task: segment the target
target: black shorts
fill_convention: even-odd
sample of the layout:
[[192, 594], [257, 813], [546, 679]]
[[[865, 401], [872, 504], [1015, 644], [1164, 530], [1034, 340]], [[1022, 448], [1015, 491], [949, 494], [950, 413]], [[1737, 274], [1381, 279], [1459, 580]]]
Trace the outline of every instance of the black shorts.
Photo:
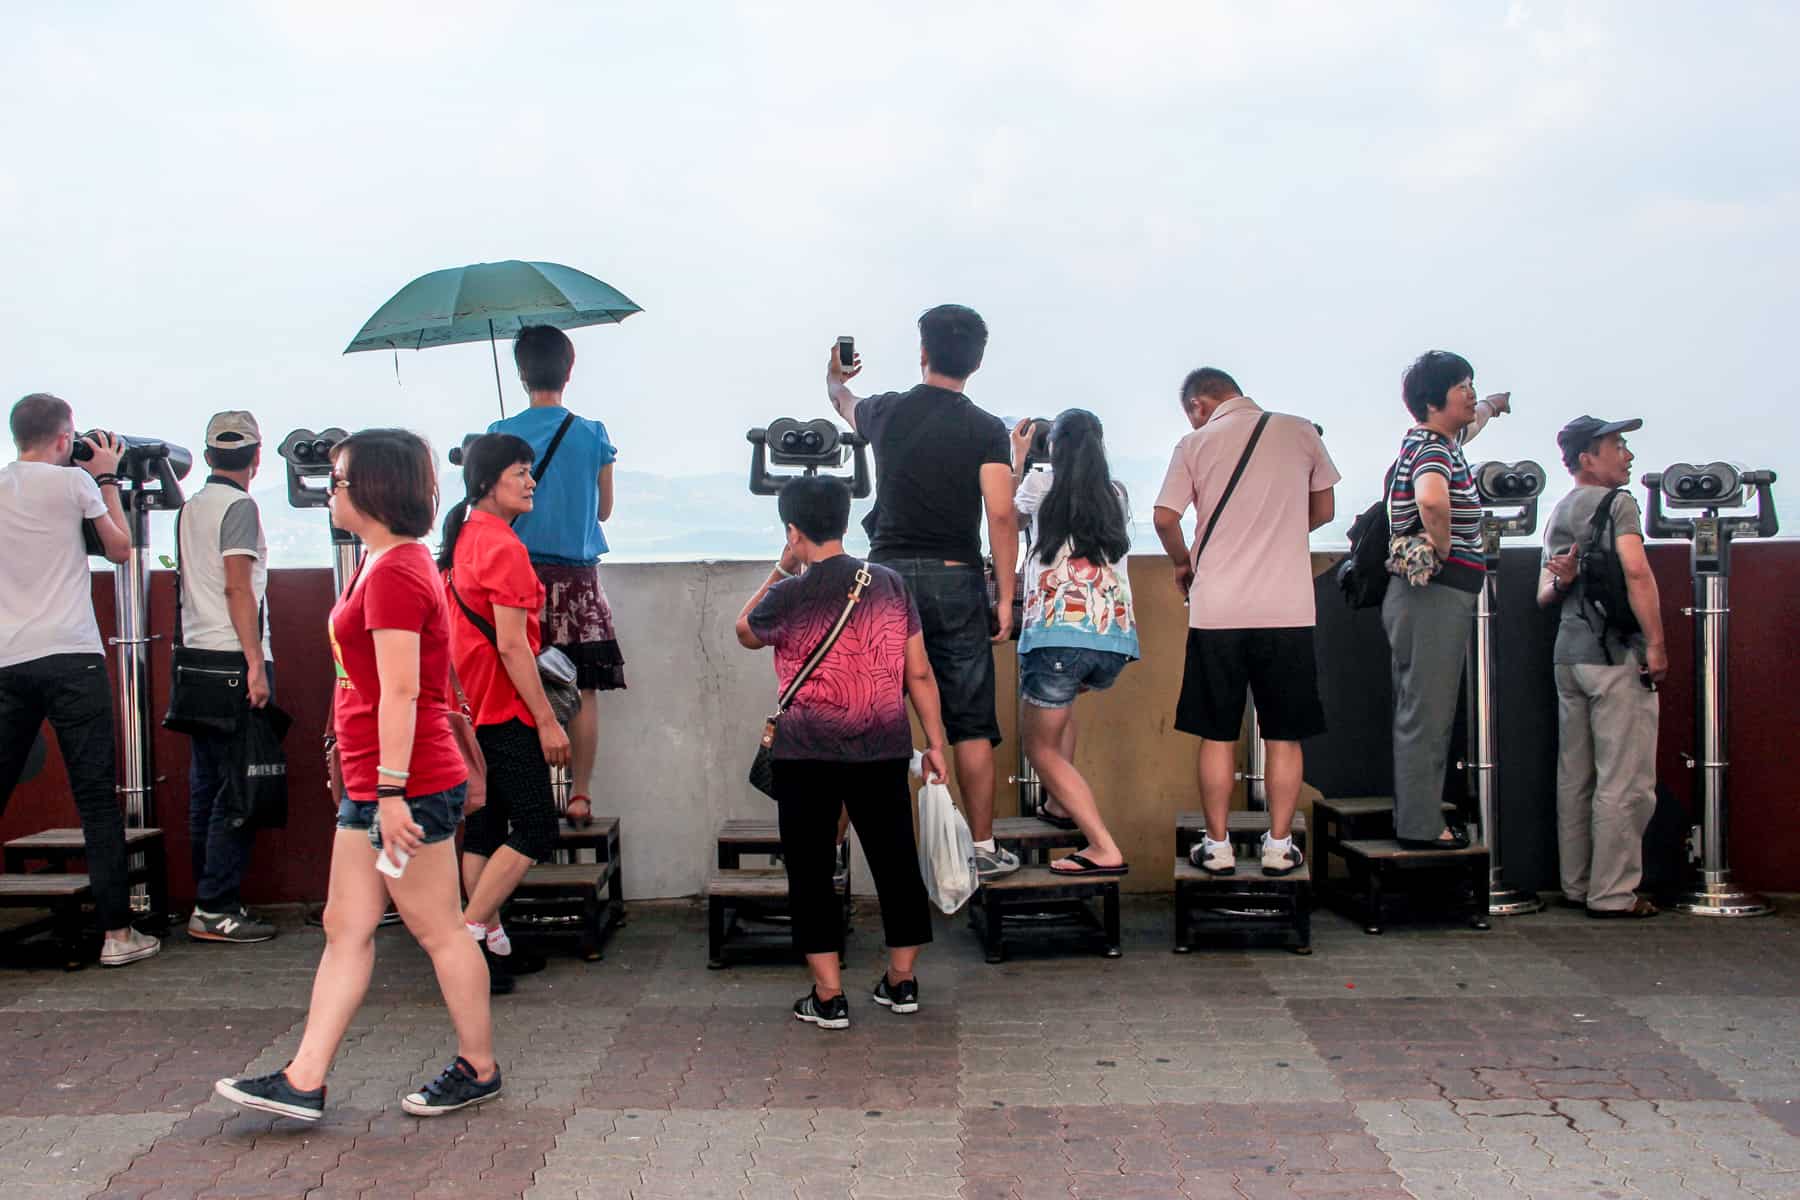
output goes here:
[[904, 558], [878, 560], [901, 576], [918, 609], [925, 646], [936, 678], [947, 739], [952, 744], [984, 738], [996, 746], [1002, 738], [996, 718], [994, 654], [988, 631], [989, 604], [983, 570], [977, 565], [946, 565], [942, 560]]
[[1253, 696], [1261, 734], [1265, 740], [1298, 741], [1323, 733], [1327, 727], [1318, 688], [1313, 627], [1257, 629], [1189, 629], [1183, 681], [1175, 719], [1175, 729], [1213, 741], [1236, 741], [1241, 734], [1246, 690]]

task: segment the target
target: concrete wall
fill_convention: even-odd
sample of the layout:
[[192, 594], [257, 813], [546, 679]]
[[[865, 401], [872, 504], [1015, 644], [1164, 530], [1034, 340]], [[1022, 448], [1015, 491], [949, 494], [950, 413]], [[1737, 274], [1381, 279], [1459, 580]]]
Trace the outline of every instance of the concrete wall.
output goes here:
[[[771, 653], [743, 651], [731, 630], [737, 614], [768, 568], [752, 562], [606, 565], [602, 576], [616, 611], [629, 688], [603, 697], [601, 754], [591, 789], [598, 810], [621, 816], [626, 891], [633, 898], [693, 895], [713, 860], [713, 832], [727, 816], [770, 817], [774, 805], [744, 781], [760, 726], [776, 695]], [[1145, 892], [1169, 887], [1175, 813], [1198, 808], [1193, 775], [1196, 741], [1170, 728], [1182, 670], [1186, 612], [1162, 558], [1134, 556], [1130, 564], [1144, 657], [1110, 690], [1078, 701], [1082, 737], [1078, 759], [1133, 867], [1127, 886]], [[1731, 636], [1732, 856], [1740, 881], [1768, 890], [1800, 890], [1800, 829], [1791, 802], [1792, 687], [1800, 613], [1800, 541], [1782, 540], [1736, 548]], [[297, 719], [290, 741], [290, 818], [287, 828], [259, 835], [245, 889], [250, 903], [323, 899], [333, 819], [317, 748], [331, 692], [324, 620], [331, 597], [330, 572], [310, 569], [273, 572], [269, 607], [282, 703]], [[1548, 669], [1551, 616], [1531, 604], [1536, 552], [1525, 546], [1509, 549], [1502, 566], [1499, 653], [1501, 784], [1508, 880], [1521, 887], [1555, 886], [1554, 806], [1555, 700]], [[1373, 612], [1349, 613], [1320, 579], [1319, 661], [1330, 732], [1307, 743], [1307, 777], [1334, 795], [1384, 794], [1391, 781], [1386, 645]], [[1657, 818], [1676, 842], [1695, 812], [1694, 778], [1680, 757], [1692, 747], [1692, 658], [1685, 544], [1652, 545], [1671, 650], [1672, 676], [1663, 690], [1659, 768], [1671, 794]], [[191, 890], [186, 831], [187, 739], [157, 730], [154, 821], [168, 831], [172, 888], [178, 899]], [[18, 789], [0, 820], [0, 840], [75, 821], [59, 757], [53, 749], [43, 773]], [[996, 649], [1000, 726], [998, 815], [1017, 812], [1016, 790], [1007, 781], [1017, 765], [1014, 650]], [[152, 579], [151, 626], [165, 636], [174, 616], [171, 576], [157, 571]], [[159, 705], [167, 695], [167, 637], [153, 647], [151, 694]], [[114, 625], [111, 575], [95, 574], [94, 601], [102, 629]], [[1334, 556], [1318, 555], [1314, 567], [1323, 572]]]

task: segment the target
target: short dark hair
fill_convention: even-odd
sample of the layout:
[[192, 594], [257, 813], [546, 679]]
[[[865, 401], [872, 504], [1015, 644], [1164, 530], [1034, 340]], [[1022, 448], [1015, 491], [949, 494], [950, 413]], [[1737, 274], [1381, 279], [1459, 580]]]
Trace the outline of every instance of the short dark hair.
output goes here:
[[791, 480], [782, 487], [778, 497], [778, 512], [784, 525], [793, 525], [803, 535], [815, 544], [823, 544], [842, 539], [848, 526], [851, 499], [850, 490], [844, 481], [830, 476], [803, 476]]
[[562, 391], [571, 374], [575, 356], [573, 343], [562, 330], [548, 325], [524, 326], [515, 337], [513, 351], [516, 367], [526, 388], [533, 391]]
[[230, 471], [241, 471], [250, 467], [260, 449], [260, 442], [251, 445], [227, 448], [209, 447], [204, 450], [204, 459], [209, 466], [217, 470]]
[[1233, 377], [1221, 369], [1210, 367], [1202, 367], [1189, 373], [1183, 381], [1180, 397], [1184, 410], [1190, 408], [1197, 397], [1203, 396], [1226, 398], [1242, 395], [1241, 389]]
[[13, 406], [10, 416], [11, 433], [16, 446], [21, 451], [34, 449], [53, 440], [73, 428], [72, 410], [66, 401], [47, 393], [33, 393], [23, 397]]
[[403, 429], [379, 428], [359, 431], [337, 444], [333, 451], [334, 463], [347, 454], [351, 455], [350, 482], [352, 488], [351, 499], [357, 510], [402, 537], [425, 537], [435, 524], [438, 490], [430, 446], [421, 436]]
[[1403, 377], [1403, 402], [1414, 418], [1421, 423], [1427, 420], [1430, 411], [1444, 409], [1448, 391], [1464, 380], [1473, 378], [1474, 369], [1466, 359], [1454, 353], [1434, 350], [1421, 355], [1407, 370]]
[[918, 327], [928, 366], [935, 372], [953, 379], [966, 379], [981, 366], [988, 337], [988, 330], [982, 317], [974, 310], [963, 305], [945, 304], [929, 309], [918, 318]]

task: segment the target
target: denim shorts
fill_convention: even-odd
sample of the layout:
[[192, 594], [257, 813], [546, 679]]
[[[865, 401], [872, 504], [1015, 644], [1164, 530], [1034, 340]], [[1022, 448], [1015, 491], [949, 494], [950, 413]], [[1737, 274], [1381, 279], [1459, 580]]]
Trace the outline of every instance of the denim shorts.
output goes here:
[[1030, 650], [1020, 657], [1019, 663], [1021, 695], [1025, 702], [1040, 708], [1059, 709], [1071, 706], [1079, 692], [1109, 688], [1132, 659], [1126, 654], [1089, 648], [1051, 646]]
[[[460, 783], [448, 790], [407, 799], [412, 819], [424, 831], [423, 844], [432, 844], [452, 838], [462, 820], [467, 787], [466, 783]], [[341, 801], [337, 817], [337, 828], [341, 830], [367, 831], [372, 847], [381, 850], [378, 801], [358, 801], [345, 796]]]
[[919, 612], [925, 648], [938, 685], [942, 718], [950, 744], [986, 738], [992, 745], [1001, 741], [995, 706], [994, 650], [988, 634], [989, 606], [984, 574], [980, 566], [945, 564], [941, 559], [891, 558], [874, 560], [901, 575]]

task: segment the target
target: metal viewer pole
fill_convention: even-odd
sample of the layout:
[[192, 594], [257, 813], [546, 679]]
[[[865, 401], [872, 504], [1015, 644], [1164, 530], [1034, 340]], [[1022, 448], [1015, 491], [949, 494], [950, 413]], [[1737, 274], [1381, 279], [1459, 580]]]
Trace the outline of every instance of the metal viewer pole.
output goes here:
[[1489, 537], [1489, 568], [1478, 596], [1469, 654], [1470, 704], [1470, 751], [1473, 759], [1466, 764], [1473, 779], [1480, 829], [1489, 853], [1489, 915], [1518, 915], [1539, 912], [1544, 906], [1535, 894], [1511, 887], [1504, 882], [1500, 816], [1500, 798], [1497, 744], [1497, 695], [1494, 676], [1494, 617], [1497, 605], [1499, 522], [1490, 513], [1484, 513], [1484, 537]]

